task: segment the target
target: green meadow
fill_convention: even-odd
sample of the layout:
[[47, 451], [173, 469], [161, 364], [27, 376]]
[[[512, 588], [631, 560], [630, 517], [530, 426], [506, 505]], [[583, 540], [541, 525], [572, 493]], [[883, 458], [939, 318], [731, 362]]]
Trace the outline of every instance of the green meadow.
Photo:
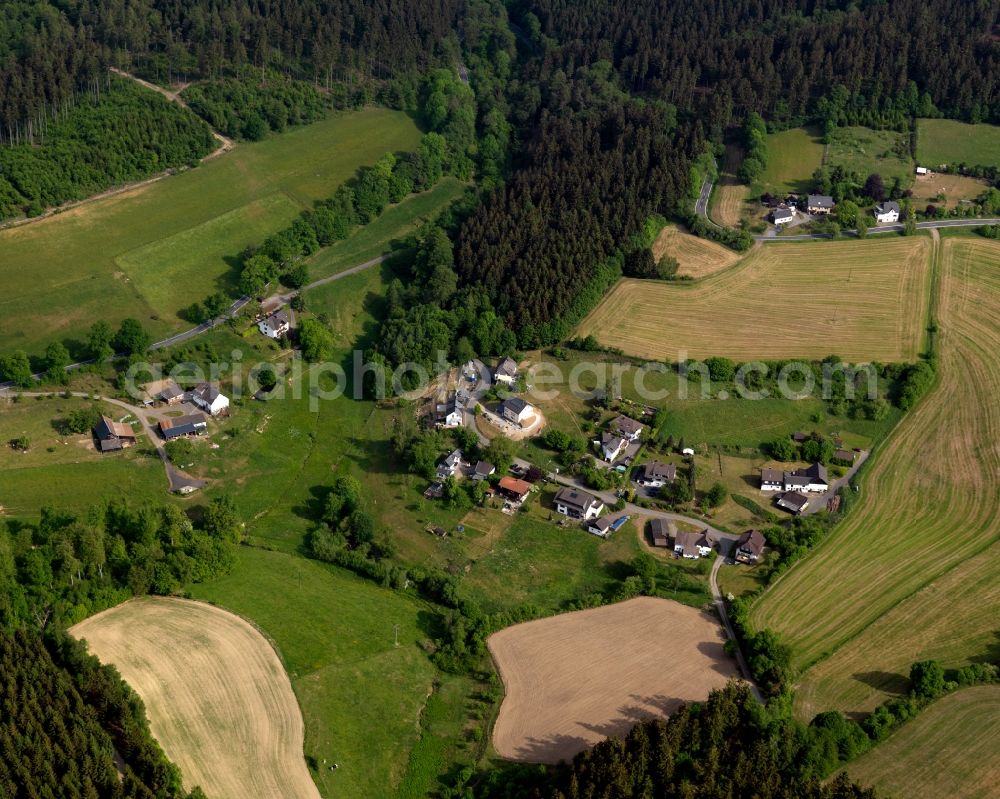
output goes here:
[[82, 340], [92, 322], [101, 317], [114, 324], [128, 316], [139, 318], [158, 339], [187, 326], [177, 312], [219, 288], [231, 288], [236, 277], [235, 258], [243, 248], [284, 227], [301, 210], [334, 192], [335, 188], [386, 152], [413, 150], [421, 134], [408, 114], [371, 108], [339, 115], [253, 144], [242, 143], [233, 151], [196, 168], [105, 200], [96, 201], [33, 223], [0, 231], [0, 274], [5, 290], [0, 300], [0, 351], [24, 350], [38, 356], [48, 342], [62, 339], [76, 356], [83, 355]]
[[754, 195], [766, 192], [781, 195], [791, 192], [804, 193], [810, 190], [812, 176], [816, 169], [822, 165], [824, 150], [819, 129], [811, 128], [795, 128], [767, 135], [768, 153], [768, 165], [754, 187]]
[[965, 164], [983, 166], [1000, 166], [1000, 126], [985, 124], [972, 124], [946, 119], [919, 119], [917, 129], [917, 158], [921, 165], [931, 168], [944, 164]]

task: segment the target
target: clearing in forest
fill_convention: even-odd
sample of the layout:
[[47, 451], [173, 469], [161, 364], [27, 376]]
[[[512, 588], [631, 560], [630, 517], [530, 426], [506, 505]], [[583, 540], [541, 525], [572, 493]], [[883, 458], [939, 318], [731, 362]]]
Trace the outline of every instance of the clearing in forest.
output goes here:
[[679, 261], [678, 275], [699, 278], [721, 271], [734, 264], [740, 259], [740, 255], [728, 248], [715, 242], [692, 235], [672, 225], [667, 225], [660, 233], [652, 246], [653, 257], [657, 262], [665, 255], [671, 255]]
[[639, 719], [669, 714], [684, 702], [705, 700], [712, 689], [722, 687], [736, 672], [734, 661], [723, 652], [724, 634], [717, 620], [706, 612], [665, 599], [644, 596], [621, 603], [528, 622], [505, 629], [489, 637], [488, 646], [507, 690], [493, 732], [494, 747], [503, 758], [528, 762], [553, 763], [569, 758], [609, 736], [625, 734]]
[[738, 145], [729, 143], [726, 147], [725, 165], [714, 192], [710, 215], [719, 225], [734, 227], [738, 225], [744, 213], [746, 202], [750, 195], [750, 188], [735, 177], [743, 159], [743, 149]]
[[823, 164], [824, 148], [821, 131], [817, 127], [795, 128], [767, 135], [768, 165], [753, 188], [753, 195], [758, 196], [765, 192], [781, 196], [791, 192], [803, 194], [813, 190], [813, 173]]
[[906, 723], [891, 738], [849, 765], [847, 771], [852, 779], [863, 785], [870, 785], [886, 796], [934, 796], [952, 799], [987, 799], [995, 796], [1000, 776], [1000, 748], [995, 744], [1000, 738], [1000, 685], [968, 687], [942, 698], [921, 713], [919, 717]]
[[103, 662], [113, 664], [142, 699], [148, 713], [151, 730], [169, 758], [179, 766], [186, 789], [199, 785], [212, 799], [244, 799], [251, 796], [296, 799], [319, 796], [303, 757], [303, 721], [290, 682], [274, 649], [258, 630], [236, 615], [204, 603], [173, 598], [151, 597], [132, 600], [81, 622], [69, 631], [76, 637], [87, 640], [89, 650]]
[[1000, 349], [1000, 244], [981, 239], [943, 239], [940, 273], [938, 383], [904, 420], [878, 453], [863, 478], [861, 503], [814, 552], [783, 575], [751, 610], [754, 628], [773, 628], [792, 648], [795, 667], [804, 669], [796, 696], [797, 713], [806, 720], [821, 710], [868, 712], [888, 696], [907, 689], [906, 675], [912, 662], [932, 657], [951, 667], [985, 656], [996, 647], [996, 620], [1000, 614], [1000, 518], [996, 497], [1000, 496], [1000, 364], [995, 356]]
[[602, 345], [620, 348], [628, 355], [673, 362], [685, 352], [687, 357], [723, 356], [738, 359], [822, 358], [833, 353], [849, 361], [913, 361], [923, 349], [928, 308], [930, 239], [923, 237], [900, 237], [876, 240], [769, 244], [754, 250], [737, 267], [693, 284], [627, 279], [620, 281], [579, 327], [578, 335], [593, 334]]

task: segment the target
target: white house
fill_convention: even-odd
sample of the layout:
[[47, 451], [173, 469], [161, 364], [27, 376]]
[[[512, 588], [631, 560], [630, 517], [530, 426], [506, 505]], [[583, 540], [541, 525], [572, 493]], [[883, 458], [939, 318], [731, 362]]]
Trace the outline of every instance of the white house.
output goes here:
[[683, 531], [677, 533], [674, 540], [674, 552], [686, 559], [696, 559], [709, 555], [715, 543], [715, 539], [707, 529], [701, 532]]
[[517, 364], [511, 357], [504, 357], [497, 365], [494, 370], [494, 382], [497, 384], [503, 384], [511, 388], [516, 381], [518, 371]]
[[874, 211], [875, 220], [879, 224], [890, 224], [898, 221], [900, 214], [900, 207], [898, 203], [894, 201], [886, 201], [875, 206]]
[[200, 383], [191, 393], [191, 401], [200, 408], [208, 412], [212, 416], [217, 416], [229, 410], [229, 402], [228, 398], [220, 393], [217, 386], [209, 383]]
[[463, 409], [457, 400], [457, 396], [449, 399], [448, 403], [436, 405], [436, 411], [437, 421], [440, 426], [450, 428], [461, 426], [463, 422]]
[[795, 211], [793, 208], [783, 207], [778, 207], [772, 213], [772, 219], [774, 224], [779, 227], [783, 225], [791, 223], [795, 217]]
[[784, 490], [784, 473], [781, 469], [763, 468], [761, 472], [761, 485], [760, 487], [762, 491], [780, 491]]
[[824, 493], [829, 490], [828, 474], [826, 469], [821, 463], [814, 463], [809, 467], [791, 472], [785, 472], [783, 478], [783, 487], [786, 492], [813, 492]]
[[437, 477], [442, 480], [457, 474], [463, 465], [463, 457], [461, 449], [454, 449], [437, 467]]
[[528, 419], [535, 416], [535, 410], [529, 403], [518, 397], [511, 397], [503, 402], [500, 409], [502, 418], [520, 427]]
[[278, 339], [287, 334], [290, 328], [290, 318], [286, 310], [282, 309], [271, 314], [258, 322], [258, 327], [259, 331], [268, 337], [274, 339]]
[[628, 441], [624, 438], [614, 433], [604, 432], [600, 440], [600, 444], [604, 458], [609, 463], [613, 462], [628, 448]]
[[666, 464], [658, 461], [651, 461], [641, 466], [636, 475], [635, 482], [641, 486], [653, 488], [659, 488], [663, 486], [668, 482], [672, 482], [676, 476], [676, 467], [670, 464]]
[[598, 517], [604, 508], [604, 503], [589, 493], [572, 488], [565, 487], [558, 492], [554, 501], [557, 512], [568, 517], [581, 519], [587, 521]]
[[619, 529], [628, 521], [630, 517], [626, 515], [615, 517], [610, 515], [591, 520], [586, 529], [592, 534], [602, 538], [606, 538]]

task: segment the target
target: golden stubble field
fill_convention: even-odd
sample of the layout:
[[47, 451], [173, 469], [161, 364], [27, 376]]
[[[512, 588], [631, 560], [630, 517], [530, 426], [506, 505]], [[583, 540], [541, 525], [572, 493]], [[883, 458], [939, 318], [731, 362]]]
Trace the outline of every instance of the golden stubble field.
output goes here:
[[793, 648], [796, 665], [804, 669], [796, 695], [796, 712], [804, 719], [829, 708], [854, 713], [867, 712], [893, 693], [905, 689], [910, 663], [930, 657], [955, 667], [995, 651], [1000, 611], [1000, 369], [1000, 243], [973, 239], [945, 239], [942, 245], [939, 316], [939, 382], [903, 422], [876, 456], [863, 481], [863, 502], [817, 549], [778, 580], [750, 612], [755, 628], [774, 628]]
[[493, 732], [493, 746], [503, 758], [528, 762], [553, 763], [569, 758], [609, 736], [625, 734], [639, 719], [669, 714], [684, 702], [705, 700], [712, 689], [719, 688], [737, 673], [734, 661], [723, 652], [724, 634], [717, 620], [706, 612], [665, 599], [644, 596], [621, 603], [528, 622], [499, 631], [489, 638], [488, 646], [507, 690]]
[[90, 651], [103, 662], [113, 664], [145, 703], [151, 730], [169, 758], [179, 766], [186, 789], [199, 785], [210, 799], [245, 799], [249, 797], [316, 799], [320, 796], [309, 774], [303, 755], [303, 720], [289, 681], [274, 648], [254, 627], [236, 615], [204, 603], [172, 598], [150, 597], [130, 601], [92, 617], [71, 628], [71, 634], [87, 641]]
[[594, 335], [602, 345], [620, 348], [628, 355], [673, 362], [684, 352], [689, 357], [723, 356], [739, 360], [798, 358], [818, 359], [833, 353], [852, 362], [914, 360], [924, 347], [929, 291], [930, 238], [918, 237], [867, 240], [769, 244], [755, 248], [739, 265], [713, 277], [687, 284], [623, 278], [578, 328], [578, 335]]
[[678, 275], [700, 278], [719, 272], [737, 263], [741, 257], [736, 252], [715, 242], [697, 237], [669, 224], [660, 233], [651, 248], [654, 258], [658, 261], [665, 255], [671, 255], [678, 260]]
[[718, 224], [731, 227], [737, 226], [743, 216], [750, 193], [750, 187], [737, 181], [736, 174], [743, 160], [743, 149], [735, 144], [727, 144], [726, 149], [726, 156], [724, 168], [716, 185], [711, 212], [711, 216]]

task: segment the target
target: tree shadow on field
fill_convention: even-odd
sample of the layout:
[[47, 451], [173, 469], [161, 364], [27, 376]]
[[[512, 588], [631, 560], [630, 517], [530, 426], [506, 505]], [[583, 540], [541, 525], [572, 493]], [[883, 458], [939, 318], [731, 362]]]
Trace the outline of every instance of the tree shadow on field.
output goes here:
[[[705, 656], [711, 659], [711, 664], [710, 668], [717, 673], [727, 678], [733, 677], [735, 668], [735, 660], [725, 653], [724, 644], [720, 641], [702, 641], [697, 644], [698, 651]], [[713, 621], [718, 624], [717, 617]]]
[[748, 475], [742, 475], [741, 478], [744, 483], [749, 487], [756, 490], [760, 488], [760, 478], [758, 475], [750, 474]]
[[996, 663], [1000, 662], [1000, 629], [994, 633], [995, 640], [987, 645], [985, 653], [981, 655], [975, 656], [970, 658], [970, 662], [975, 663]]
[[902, 695], [908, 692], [910, 687], [909, 679], [905, 676], [897, 673], [882, 671], [870, 671], [868, 672], [859, 672], [852, 675], [853, 679], [880, 691], [896, 695]]
[[527, 738], [515, 748], [514, 759], [518, 761], [534, 763], [556, 764], [562, 762], [567, 762], [580, 752], [593, 746], [593, 742], [580, 737], [560, 734], [556, 734], [548, 736]]

